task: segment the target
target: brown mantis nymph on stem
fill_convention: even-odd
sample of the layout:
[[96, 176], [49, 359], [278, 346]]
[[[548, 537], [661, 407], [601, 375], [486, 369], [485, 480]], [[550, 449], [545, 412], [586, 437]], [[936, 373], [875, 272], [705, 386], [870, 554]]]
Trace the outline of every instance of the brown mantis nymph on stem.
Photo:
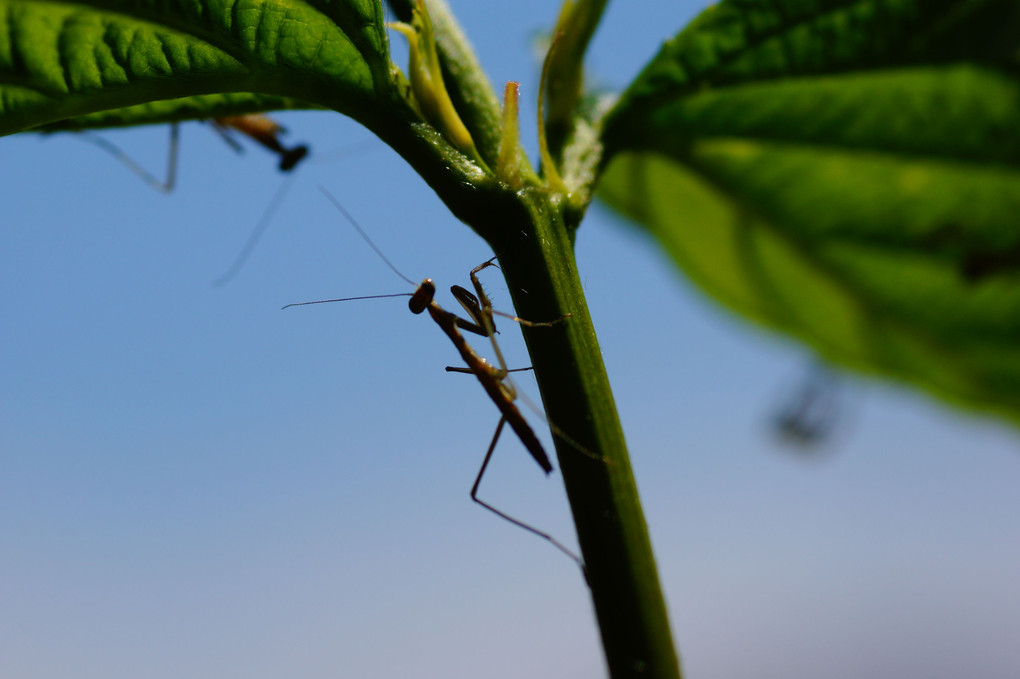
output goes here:
[[[505, 513], [478, 497], [478, 489], [504, 426], [508, 424], [537, 463], [547, 475], [553, 470], [552, 464], [533, 430], [515, 404], [518, 395], [513, 385], [506, 379], [509, 373], [528, 369], [509, 369], [496, 340], [495, 315], [503, 316], [528, 327], [550, 327], [569, 317], [543, 322], [533, 322], [494, 310], [477, 276], [484, 269], [496, 266], [494, 257], [471, 270], [470, 277], [474, 293], [460, 286], [451, 286], [451, 292], [464, 309], [470, 320], [445, 310], [434, 299], [436, 288], [432, 279], [424, 279], [413, 292], [320, 300], [285, 305], [284, 309], [297, 306], [368, 299], [409, 296], [409, 309], [415, 314], [427, 312], [455, 346], [467, 367], [447, 367], [446, 371], [473, 374], [502, 414], [470, 492], [471, 499], [500, 517], [546, 540], [584, 568], [581, 558], [550, 535]], [[415, 284], [397, 269], [372, 241], [358, 223], [333, 195], [319, 187], [327, 197], [390, 269], [410, 284]], [[489, 338], [499, 365], [492, 364], [475, 352], [462, 334], [461, 330]]]

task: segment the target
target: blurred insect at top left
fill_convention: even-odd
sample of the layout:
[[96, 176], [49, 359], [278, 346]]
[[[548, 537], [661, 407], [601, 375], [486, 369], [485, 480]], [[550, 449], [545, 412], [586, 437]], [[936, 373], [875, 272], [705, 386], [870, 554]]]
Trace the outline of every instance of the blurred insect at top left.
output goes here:
[[[245, 148], [237, 138], [238, 134], [257, 143], [279, 157], [278, 168], [284, 172], [294, 169], [310, 152], [305, 144], [286, 146], [281, 138], [287, 131], [269, 116], [262, 114], [247, 114], [213, 118], [205, 120], [233, 150], [241, 154]], [[179, 144], [179, 123], [173, 121], [170, 125], [169, 147], [165, 177], [161, 179], [144, 168], [122, 149], [102, 136], [88, 131], [78, 132], [79, 137], [106, 151], [155, 190], [164, 193], [171, 193], [176, 185]]]

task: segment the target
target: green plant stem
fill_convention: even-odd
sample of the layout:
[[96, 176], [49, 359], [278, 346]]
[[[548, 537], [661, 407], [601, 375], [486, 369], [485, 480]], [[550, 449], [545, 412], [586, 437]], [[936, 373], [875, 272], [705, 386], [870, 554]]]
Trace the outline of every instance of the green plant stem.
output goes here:
[[491, 205], [496, 220], [484, 228], [500, 259], [518, 314], [531, 320], [547, 320], [570, 314], [568, 319], [550, 328], [524, 328], [524, 333], [556, 442], [559, 464], [570, 502], [611, 677], [680, 677], [680, 673], [652, 551], [615, 406], [575, 264], [572, 247], [560, 210], [553, 206], [547, 194], [537, 189], [525, 189]]
[[[453, 213], [488, 241], [498, 256], [519, 316], [538, 321], [570, 316], [564, 322], [548, 328], [524, 328], [524, 334], [555, 439], [559, 465], [570, 502], [611, 677], [656, 677], [680, 679], [680, 671], [649, 538], [612, 395], [574, 261], [572, 239], [563, 215], [572, 208], [565, 201], [555, 205], [551, 194], [534, 183], [517, 192], [482, 174], [426, 125], [401, 126], [399, 119], [385, 122], [377, 117], [377, 132], [421, 173]], [[446, 82], [452, 93], [490, 90], [465, 42], [452, 40], [459, 54], [445, 63], [462, 62], [457, 75]], [[469, 99], [481, 117], [477, 129], [491, 132], [494, 109], [490, 99], [475, 92]], [[480, 138], [483, 155], [492, 156], [492, 139]], [[438, 36], [440, 54], [449, 49], [451, 40]], [[442, 12], [433, 13], [437, 35], [444, 20], [436, 20]]]
[[555, 439], [558, 461], [571, 506], [611, 677], [680, 677], [680, 671], [650, 543], [613, 398], [577, 272], [569, 230], [564, 215], [571, 209], [565, 200], [556, 205], [550, 192], [533, 184], [516, 192], [486, 176], [428, 126], [401, 127], [396, 120], [380, 126], [386, 140], [420, 173], [454, 214], [485, 238], [498, 256], [519, 316], [536, 322], [570, 316], [552, 327], [524, 328], [524, 335]]

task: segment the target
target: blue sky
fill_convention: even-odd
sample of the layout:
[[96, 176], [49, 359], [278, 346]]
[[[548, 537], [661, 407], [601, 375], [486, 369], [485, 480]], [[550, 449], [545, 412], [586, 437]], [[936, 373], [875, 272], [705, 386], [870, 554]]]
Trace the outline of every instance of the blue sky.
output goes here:
[[[288, 302], [406, 290], [315, 190], [320, 183], [332, 190], [408, 277], [464, 284], [469, 270], [491, 254], [392, 153], [347, 119], [316, 113], [280, 115], [294, 141], [308, 141], [320, 156], [355, 145], [360, 152], [303, 167], [273, 223], [242, 271], [227, 286], [215, 287], [282, 181], [269, 156], [253, 147], [238, 157], [204, 124], [183, 126], [178, 190], [160, 196], [99, 149], [69, 135], [11, 137], [0, 140], [0, 182], [8, 214], [0, 237], [0, 537], [0, 667], [5, 678], [296, 676], [592, 677], [603, 670], [588, 594], [572, 563], [549, 546], [472, 505], [467, 494], [499, 415], [473, 380], [442, 371], [457, 358], [446, 337], [395, 299], [279, 311]], [[769, 417], [807, 371], [811, 356], [788, 341], [755, 330], [706, 301], [640, 234], [594, 206], [577, 239], [580, 270], [628, 440], [684, 665], [690, 677], [1015, 677], [1020, 671], [1015, 631], [1020, 623], [1020, 534], [1020, 440], [1015, 429], [954, 411], [901, 387], [847, 378], [842, 390], [845, 415], [830, 447], [808, 457], [777, 442]], [[531, 103], [537, 82], [529, 38], [555, 19], [551, 3], [453, 3], [494, 82], [517, 78]], [[621, 87], [700, 4], [645, 2], [613, 4], [593, 48], [592, 69], [607, 86]], [[558, 474], [545, 479], [518, 443], [506, 436], [482, 488], [486, 499], [571, 543], [573, 536]], [[163, 168], [168, 130], [153, 128], [106, 135], [148, 168]], [[502, 338], [514, 365], [527, 364], [519, 337], [504, 326]], [[509, 304], [501, 280], [486, 279], [498, 308]], [[535, 399], [534, 383], [525, 375], [516, 384]]]

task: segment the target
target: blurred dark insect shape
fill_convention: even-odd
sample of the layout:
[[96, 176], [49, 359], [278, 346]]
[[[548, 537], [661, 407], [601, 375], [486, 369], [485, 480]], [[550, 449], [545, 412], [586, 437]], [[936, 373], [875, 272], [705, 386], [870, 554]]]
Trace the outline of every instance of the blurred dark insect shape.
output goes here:
[[[234, 135], [239, 134], [249, 138], [279, 156], [279, 170], [286, 172], [292, 170], [309, 154], [309, 147], [303, 144], [290, 147], [285, 146], [280, 137], [287, 131], [276, 122], [264, 114], [248, 114], [210, 119], [206, 121], [232, 149], [242, 154], [245, 149]], [[139, 164], [126, 152], [102, 136], [86, 131], [79, 133], [81, 138], [97, 146], [110, 154], [155, 190], [164, 193], [170, 193], [175, 189], [179, 152], [179, 122], [170, 123], [170, 139], [165, 179], [158, 178]]]
[[779, 406], [771, 417], [771, 428], [778, 439], [790, 449], [804, 453], [817, 453], [832, 446], [839, 432], [846, 429], [849, 418], [845, 380], [818, 361], [812, 363], [796, 385], [779, 399]]

